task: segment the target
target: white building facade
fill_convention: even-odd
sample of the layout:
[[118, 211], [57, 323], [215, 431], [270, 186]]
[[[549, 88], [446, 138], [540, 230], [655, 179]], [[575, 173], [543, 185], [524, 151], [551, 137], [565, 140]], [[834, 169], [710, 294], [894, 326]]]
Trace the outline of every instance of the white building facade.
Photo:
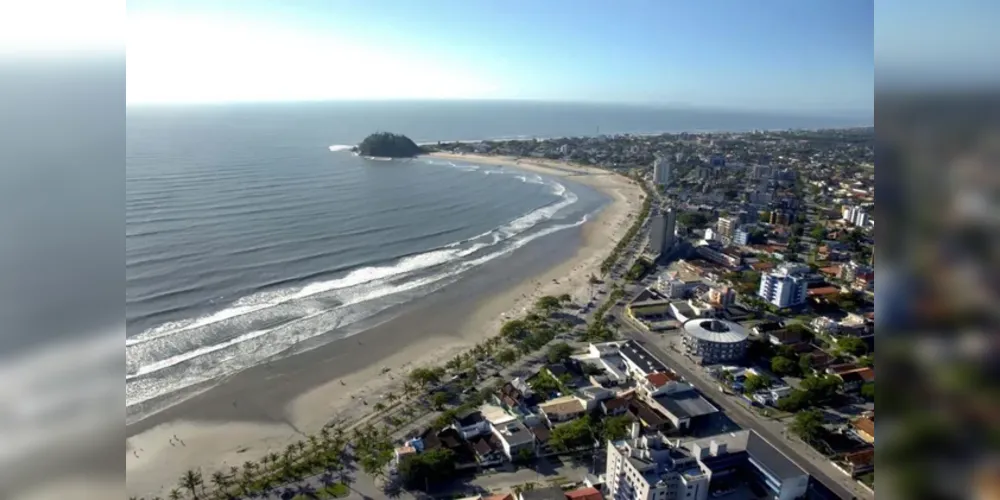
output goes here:
[[772, 272], [762, 275], [759, 288], [758, 295], [767, 302], [781, 308], [792, 307], [805, 303], [807, 296], [807, 282], [802, 274], [801, 270], [796, 267], [788, 267], [784, 266]]

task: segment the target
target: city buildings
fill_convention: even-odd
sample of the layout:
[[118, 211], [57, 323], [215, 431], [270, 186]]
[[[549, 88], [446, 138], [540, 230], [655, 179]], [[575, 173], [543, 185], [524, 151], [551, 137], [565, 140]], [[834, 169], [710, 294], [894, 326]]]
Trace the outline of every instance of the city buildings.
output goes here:
[[781, 265], [777, 270], [762, 275], [758, 295], [767, 302], [779, 308], [793, 307], [805, 303], [807, 296], [807, 282], [804, 276], [804, 272], [808, 267], [789, 265]]

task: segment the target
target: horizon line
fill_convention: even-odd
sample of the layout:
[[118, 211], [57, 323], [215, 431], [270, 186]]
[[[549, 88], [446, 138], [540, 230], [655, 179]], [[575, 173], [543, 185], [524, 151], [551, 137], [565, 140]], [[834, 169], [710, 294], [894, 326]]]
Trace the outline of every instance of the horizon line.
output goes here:
[[407, 98], [342, 98], [296, 99], [241, 100], [223, 101], [125, 101], [126, 108], [151, 108], [247, 105], [323, 104], [379, 104], [402, 103], [425, 103], [429, 102], [457, 104], [461, 103], [522, 104], [552, 104], [595, 107], [608, 106], [632, 108], [663, 109], [773, 115], [804, 118], [826, 118], [853, 119], [868, 115], [874, 125], [874, 110], [849, 109], [838, 113], [832, 110], [809, 110], [763, 109], [700, 105], [681, 102], [672, 102], [650, 101], [645, 102], [629, 101], [602, 101], [523, 98]]

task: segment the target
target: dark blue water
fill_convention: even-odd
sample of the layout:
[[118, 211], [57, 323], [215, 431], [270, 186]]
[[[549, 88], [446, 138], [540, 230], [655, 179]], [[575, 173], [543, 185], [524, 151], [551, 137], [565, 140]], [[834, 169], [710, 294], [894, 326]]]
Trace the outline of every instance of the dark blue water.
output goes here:
[[128, 109], [127, 116], [126, 161], [126, 394], [127, 406], [240, 370], [277, 354], [289, 352], [303, 340], [352, 334], [363, 320], [443, 287], [486, 262], [511, 253], [534, 239], [579, 225], [606, 201], [582, 186], [512, 169], [426, 159], [378, 161], [355, 157], [344, 149], [374, 130], [402, 132], [419, 141], [535, 136], [545, 137], [605, 133], [838, 126], [842, 123], [802, 118], [658, 110], [624, 107], [494, 103], [342, 103], [324, 104], [245, 105]]

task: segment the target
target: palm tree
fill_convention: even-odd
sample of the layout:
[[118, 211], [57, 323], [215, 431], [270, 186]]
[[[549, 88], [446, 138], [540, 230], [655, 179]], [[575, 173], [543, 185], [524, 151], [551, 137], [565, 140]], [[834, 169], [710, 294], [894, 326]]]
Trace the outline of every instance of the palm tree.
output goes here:
[[298, 450], [300, 455], [302, 455], [307, 446], [308, 445], [304, 442], [306, 441], [299, 440], [296, 444], [296, 446]]
[[196, 499], [198, 498], [197, 492], [197, 488], [203, 484], [203, 479], [200, 471], [188, 470], [182, 477], [180, 480], [180, 486], [185, 489], [191, 492], [192, 497]]
[[212, 483], [217, 489], [224, 490], [226, 489], [229, 483], [229, 478], [221, 471], [217, 471], [212, 474], [211, 479]]
[[243, 464], [243, 468], [244, 474], [252, 474], [256, 468], [256, 464], [253, 462], [249, 461], [245, 461]]
[[373, 410], [377, 412], [381, 412], [385, 410], [386, 408], [384, 404], [380, 402], [373, 405]]
[[385, 397], [387, 401], [391, 404], [398, 400], [398, 396], [394, 393], [393, 392], [389, 392]]
[[277, 453], [273, 452], [272, 452], [265, 456], [266, 457], [271, 465], [276, 465], [280, 458], [280, 457]]
[[285, 450], [285, 454], [289, 459], [293, 458], [296, 452], [296, 445], [293, 443], [289, 443], [291, 444], [288, 444]]
[[175, 488], [170, 490], [168, 497], [171, 500], [179, 500], [183, 497], [179, 490]]

